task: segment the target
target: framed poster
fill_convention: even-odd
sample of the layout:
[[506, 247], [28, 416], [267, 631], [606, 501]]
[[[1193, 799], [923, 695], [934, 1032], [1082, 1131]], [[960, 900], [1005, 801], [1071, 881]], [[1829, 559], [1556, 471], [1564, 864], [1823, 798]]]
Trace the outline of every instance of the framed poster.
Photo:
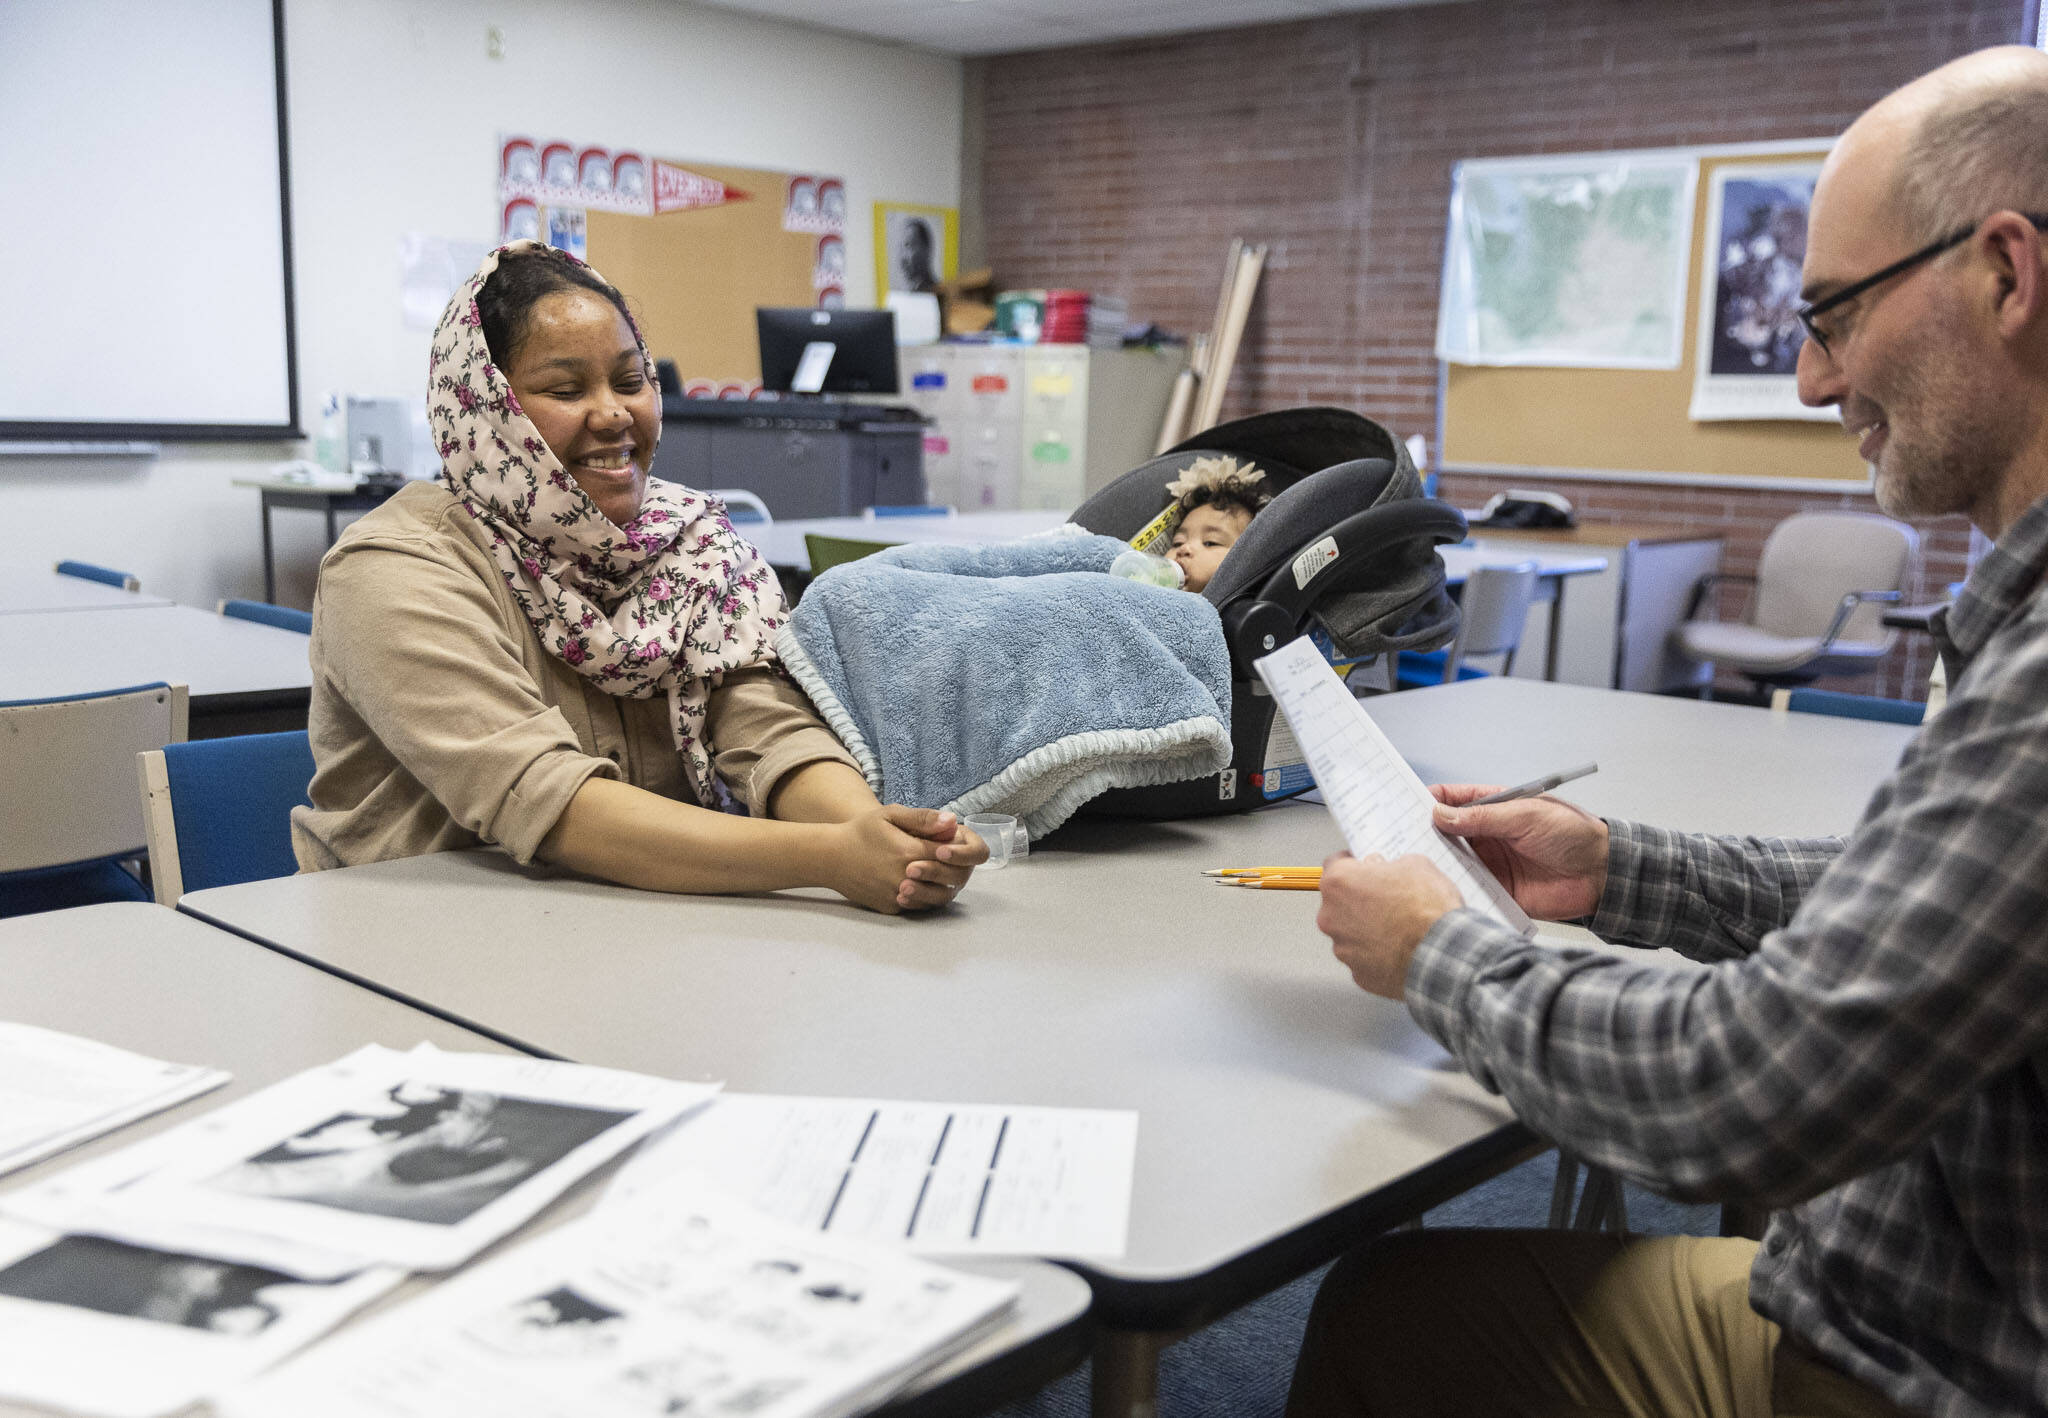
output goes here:
[[1809, 211], [1821, 161], [1807, 160], [1727, 164], [1709, 173], [1700, 267], [1703, 287], [1697, 310], [1695, 373], [1689, 417], [1694, 420], [1801, 420], [1835, 422], [1840, 415], [1832, 408], [1810, 408], [1798, 403], [1795, 368], [1806, 335], [1797, 318]]
[[891, 291], [930, 292], [939, 282], [956, 276], [958, 256], [958, 209], [907, 204], [878, 202], [874, 204], [874, 225], [877, 305], [883, 303]]

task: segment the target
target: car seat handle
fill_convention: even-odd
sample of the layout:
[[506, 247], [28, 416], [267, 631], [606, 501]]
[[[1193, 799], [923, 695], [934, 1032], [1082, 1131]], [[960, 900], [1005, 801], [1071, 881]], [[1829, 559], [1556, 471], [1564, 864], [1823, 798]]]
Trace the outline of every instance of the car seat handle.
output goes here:
[[1297, 622], [1279, 607], [1261, 599], [1247, 598], [1234, 602], [1222, 612], [1221, 619], [1235, 668], [1241, 677], [1255, 681], [1253, 662], [1297, 637]]
[[1282, 562], [1256, 594], [1255, 600], [1276, 606], [1297, 626], [1309, 610], [1327, 598], [1355, 588], [1375, 571], [1373, 553], [1418, 538], [1427, 538], [1432, 545], [1461, 542], [1467, 534], [1466, 518], [1455, 508], [1433, 499], [1411, 499], [1361, 510], [1304, 544]]

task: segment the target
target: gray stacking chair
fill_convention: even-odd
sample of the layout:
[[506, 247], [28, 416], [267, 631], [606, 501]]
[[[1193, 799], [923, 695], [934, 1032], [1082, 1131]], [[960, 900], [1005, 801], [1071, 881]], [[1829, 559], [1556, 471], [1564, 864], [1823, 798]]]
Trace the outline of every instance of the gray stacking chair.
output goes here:
[[[1871, 672], [1892, 646], [1896, 633], [1882, 625], [1882, 605], [1899, 601], [1918, 552], [1918, 535], [1908, 526], [1877, 514], [1845, 511], [1795, 513], [1771, 531], [1754, 577], [1717, 574], [1700, 580], [1687, 620], [1675, 633], [1675, 648], [1690, 659], [1736, 668], [1762, 686], [1797, 686], [1823, 676]], [[1748, 582], [1753, 588], [1745, 619], [1732, 622], [1715, 619], [1712, 592], [1723, 582]]]

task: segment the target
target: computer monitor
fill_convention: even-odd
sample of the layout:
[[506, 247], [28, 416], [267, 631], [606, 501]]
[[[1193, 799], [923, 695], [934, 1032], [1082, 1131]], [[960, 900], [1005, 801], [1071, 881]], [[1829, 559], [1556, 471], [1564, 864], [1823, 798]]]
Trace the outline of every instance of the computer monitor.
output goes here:
[[899, 389], [893, 312], [885, 310], [787, 308], [758, 308], [757, 321], [763, 389], [784, 393], [894, 394]]

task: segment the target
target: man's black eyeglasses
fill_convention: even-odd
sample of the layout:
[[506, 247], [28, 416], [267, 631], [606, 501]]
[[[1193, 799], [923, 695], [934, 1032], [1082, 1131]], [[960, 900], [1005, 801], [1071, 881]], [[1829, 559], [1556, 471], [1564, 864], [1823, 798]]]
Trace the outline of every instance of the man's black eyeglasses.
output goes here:
[[[1828, 338], [1816, 322], [1819, 317], [1877, 286], [1959, 245], [1974, 234], [1981, 222], [1937, 240], [1874, 273], [1816, 302], [1802, 304], [1795, 313], [1809, 337], [1825, 352], [1831, 352]], [[2029, 221], [2037, 228], [2048, 229], [2048, 215], [2026, 214]]]

